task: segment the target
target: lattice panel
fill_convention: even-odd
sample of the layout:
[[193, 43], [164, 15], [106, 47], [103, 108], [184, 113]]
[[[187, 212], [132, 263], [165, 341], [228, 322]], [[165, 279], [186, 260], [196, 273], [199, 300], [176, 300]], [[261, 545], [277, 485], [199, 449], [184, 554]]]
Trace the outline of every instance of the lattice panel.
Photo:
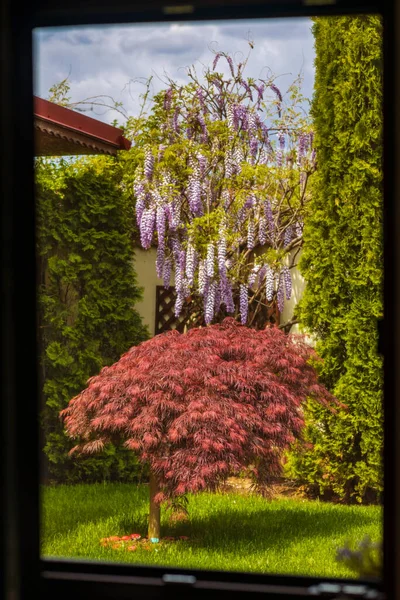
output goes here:
[[155, 335], [167, 331], [175, 329], [182, 333], [187, 328], [203, 324], [203, 318], [197, 319], [193, 322], [189, 322], [188, 318], [190, 313], [189, 304], [191, 304], [190, 299], [186, 301], [183, 309], [181, 315], [177, 318], [174, 313], [174, 309], [176, 298], [175, 288], [171, 285], [167, 290], [162, 286], [156, 286], [156, 308], [155, 331]]

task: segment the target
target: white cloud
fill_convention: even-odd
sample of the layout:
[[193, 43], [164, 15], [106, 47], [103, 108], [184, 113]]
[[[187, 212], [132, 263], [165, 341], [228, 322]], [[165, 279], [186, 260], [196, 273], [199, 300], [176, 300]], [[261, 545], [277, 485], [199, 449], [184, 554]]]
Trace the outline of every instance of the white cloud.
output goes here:
[[[39, 29], [34, 31], [35, 61], [35, 94], [46, 97], [51, 86], [69, 75], [72, 102], [91, 96], [106, 94], [123, 103], [129, 114], [136, 114], [139, 104], [139, 94], [144, 90], [139, 81], [153, 75], [153, 92], [165, 88], [162, 78], [164, 73], [181, 83], [186, 83], [185, 67], [195, 64], [200, 75], [203, 65], [210, 64], [213, 58], [211, 49], [227, 51], [238, 63], [249, 51], [248, 39], [255, 42], [246, 70], [247, 75], [254, 77], [266, 76], [268, 71], [280, 76], [277, 81], [284, 91], [302, 68], [304, 79], [303, 93], [311, 98], [314, 73], [313, 63], [314, 59], [313, 38], [310, 28], [312, 22], [308, 19], [293, 18], [288, 19], [249, 20], [225, 22], [146, 24]], [[94, 116], [110, 123], [116, 115], [109, 112], [100, 115], [96, 110]], [[221, 59], [220, 69], [229, 74], [228, 66]]]

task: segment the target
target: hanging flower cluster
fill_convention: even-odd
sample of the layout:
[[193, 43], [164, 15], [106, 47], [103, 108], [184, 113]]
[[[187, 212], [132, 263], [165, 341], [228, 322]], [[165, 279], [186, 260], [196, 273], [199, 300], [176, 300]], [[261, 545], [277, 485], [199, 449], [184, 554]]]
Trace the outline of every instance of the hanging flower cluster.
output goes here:
[[[143, 159], [135, 173], [134, 190], [141, 245], [146, 249], [157, 245], [156, 272], [168, 287], [174, 274], [176, 294], [175, 315], [179, 317], [187, 297], [200, 297], [206, 324], [213, 322], [221, 311], [238, 316], [243, 324], [248, 323], [249, 303], [255, 301], [267, 306], [275, 305], [283, 312], [285, 298], [291, 298], [291, 269], [295, 261], [290, 259], [302, 245], [303, 216], [308, 199], [306, 182], [315, 169], [316, 155], [308, 122], [289, 109], [301, 101], [296, 85], [289, 89], [293, 104], [286, 106], [283, 95], [273, 80], [244, 78], [243, 72], [248, 59], [236, 65], [228, 54], [219, 51], [201, 83], [193, 69], [188, 69], [189, 85], [181, 86], [170, 80], [167, 90], [154, 97], [154, 113], [160, 121], [159, 135], [154, 138], [154, 125], [143, 151]], [[224, 60], [231, 79], [216, 70]]]

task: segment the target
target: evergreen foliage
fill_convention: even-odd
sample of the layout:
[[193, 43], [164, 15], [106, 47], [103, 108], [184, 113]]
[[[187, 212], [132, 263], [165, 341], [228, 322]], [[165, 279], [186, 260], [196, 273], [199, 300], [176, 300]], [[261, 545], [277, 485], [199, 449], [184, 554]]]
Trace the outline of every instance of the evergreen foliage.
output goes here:
[[333, 415], [321, 406], [310, 403], [306, 415], [305, 443], [297, 446], [288, 463], [288, 470], [293, 476], [302, 478], [315, 493], [348, 501], [376, 501], [382, 490], [383, 415], [382, 410], [382, 360], [377, 351], [377, 322], [383, 312], [382, 163], [382, 24], [377, 16], [352, 17], [315, 18], [313, 28], [316, 50], [316, 69], [315, 92], [312, 105], [317, 153], [317, 171], [313, 183], [313, 193], [305, 223], [303, 252], [299, 268], [308, 283], [297, 313], [303, 325], [316, 334], [318, 352], [324, 361], [321, 371], [322, 382], [350, 409]]
[[38, 327], [41, 352], [42, 426], [51, 479], [65, 483], [81, 481], [118, 480], [130, 481], [138, 477], [139, 467], [131, 452], [109, 444], [98, 457], [72, 459], [67, 455], [72, 445], [65, 435], [58, 415], [89, 378], [105, 365], [111, 364], [130, 347], [146, 339], [149, 335], [133, 305], [141, 298], [133, 267], [132, 210], [119, 186], [119, 170], [117, 160], [107, 157], [91, 157], [75, 161], [38, 159], [36, 165], [37, 233], [40, 313]]

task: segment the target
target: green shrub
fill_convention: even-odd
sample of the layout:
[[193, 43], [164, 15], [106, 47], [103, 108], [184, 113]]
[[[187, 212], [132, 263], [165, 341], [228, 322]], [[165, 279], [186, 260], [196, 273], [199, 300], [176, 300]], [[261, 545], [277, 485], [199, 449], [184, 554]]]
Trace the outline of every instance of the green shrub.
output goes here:
[[48, 465], [48, 478], [53, 481], [65, 482], [113, 480], [130, 481], [137, 480], [142, 470], [133, 454], [124, 449], [111, 445], [99, 456], [80, 459], [67, 457], [73, 444], [65, 435], [58, 414], [84, 386], [87, 380], [105, 366], [113, 363], [126, 351], [149, 336], [134, 306], [142, 294], [137, 285], [133, 264], [133, 212], [127, 197], [119, 187], [119, 167], [115, 159], [107, 157], [91, 157], [73, 162], [38, 160], [36, 166], [37, 234], [40, 310], [38, 327], [41, 356], [40, 372], [41, 378], [43, 443]]
[[304, 249], [299, 267], [308, 284], [297, 312], [303, 327], [317, 336], [317, 350], [325, 361], [321, 373], [322, 381], [348, 407], [333, 415], [321, 407], [310, 404], [306, 411], [306, 427], [303, 443], [294, 447], [286, 466], [289, 474], [302, 480], [315, 494], [344, 501], [377, 501], [382, 490], [383, 417], [382, 412], [382, 360], [377, 351], [377, 321], [382, 315], [383, 244], [382, 231], [382, 24], [377, 16], [315, 18], [313, 27], [316, 51], [316, 75], [312, 111], [315, 129], [317, 154], [317, 172], [314, 178], [313, 195], [304, 231]]

